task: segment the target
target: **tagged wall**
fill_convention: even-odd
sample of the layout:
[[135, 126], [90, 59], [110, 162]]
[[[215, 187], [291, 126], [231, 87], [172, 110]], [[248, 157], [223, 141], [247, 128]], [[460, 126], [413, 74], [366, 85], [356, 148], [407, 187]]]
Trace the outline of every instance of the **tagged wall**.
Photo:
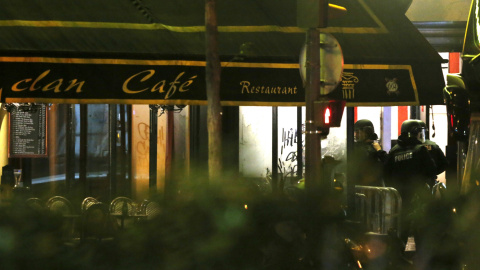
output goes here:
[[[149, 151], [150, 147], [149, 136], [150, 125], [149, 122], [150, 112], [149, 105], [133, 105], [132, 130], [132, 167], [133, 183], [132, 192], [135, 198], [139, 200], [149, 197]], [[158, 120], [157, 143], [157, 190], [162, 191], [164, 188], [165, 171], [166, 133], [166, 117], [159, 117]]]

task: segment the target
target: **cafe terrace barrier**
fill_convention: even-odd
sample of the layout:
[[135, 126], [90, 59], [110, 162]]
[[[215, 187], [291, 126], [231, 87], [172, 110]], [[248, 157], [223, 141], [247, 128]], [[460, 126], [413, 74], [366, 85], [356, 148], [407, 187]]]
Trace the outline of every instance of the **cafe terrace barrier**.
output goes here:
[[399, 232], [400, 230], [400, 213], [402, 205], [402, 201], [400, 195], [396, 189], [388, 187], [357, 186], [355, 188], [356, 195], [355, 200], [357, 214], [357, 218], [365, 227], [370, 232], [374, 232], [384, 234], [388, 234], [388, 230], [392, 228]]

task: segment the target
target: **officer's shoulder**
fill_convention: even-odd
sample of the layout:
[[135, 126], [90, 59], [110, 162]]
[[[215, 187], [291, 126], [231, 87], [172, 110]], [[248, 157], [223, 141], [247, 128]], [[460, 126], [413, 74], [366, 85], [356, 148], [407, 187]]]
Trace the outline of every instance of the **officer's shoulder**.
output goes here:
[[427, 151], [431, 149], [432, 147], [431, 145], [423, 144], [418, 144], [416, 145], [415, 145], [413, 149], [416, 151], [422, 151], [427, 150]]
[[435, 149], [440, 149], [440, 148], [435, 142], [428, 140], [424, 140], [426, 141], [422, 144], [426, 146], [428, 150]]
[[389, 153], [390, 152], [398, 151], [400, 148], [400, 147], [398, 144], [394, 146], [390, 149]]
[[425, 145], [438, 146], [435, 142], [427, 139], [423, 144]]

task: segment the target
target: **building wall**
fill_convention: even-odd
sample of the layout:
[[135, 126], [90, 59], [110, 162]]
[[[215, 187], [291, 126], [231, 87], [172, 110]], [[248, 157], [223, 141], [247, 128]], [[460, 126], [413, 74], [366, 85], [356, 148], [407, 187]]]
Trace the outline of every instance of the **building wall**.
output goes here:
[[[132, 192], [137, 201], [140, 201], [145, 198], [149, 198], [149, 148], [150, 144], [149, 139], [149, 131], [150, 125], [149, 121], [150, 117], [150, 112], [149, 105], [133, 105], [132, 111], [133, 115], [132, 120], [132, 169], [133, 181]], [[158, 117], [157, 144], [157, 190], [162, 191], [164, 187], [165, 173], [166, 134], [166, 117]]]

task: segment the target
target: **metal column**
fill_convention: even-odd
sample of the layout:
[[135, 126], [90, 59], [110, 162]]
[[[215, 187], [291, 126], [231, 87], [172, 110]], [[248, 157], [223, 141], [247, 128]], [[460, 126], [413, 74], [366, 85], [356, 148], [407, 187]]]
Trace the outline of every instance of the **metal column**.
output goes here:
[[158, 111], [159, 105], [150, 105], [150, 125], [149, 148], [149, 187], [151, 192], [155, 192], [157, 185], [157, 141], [158, 119]]

